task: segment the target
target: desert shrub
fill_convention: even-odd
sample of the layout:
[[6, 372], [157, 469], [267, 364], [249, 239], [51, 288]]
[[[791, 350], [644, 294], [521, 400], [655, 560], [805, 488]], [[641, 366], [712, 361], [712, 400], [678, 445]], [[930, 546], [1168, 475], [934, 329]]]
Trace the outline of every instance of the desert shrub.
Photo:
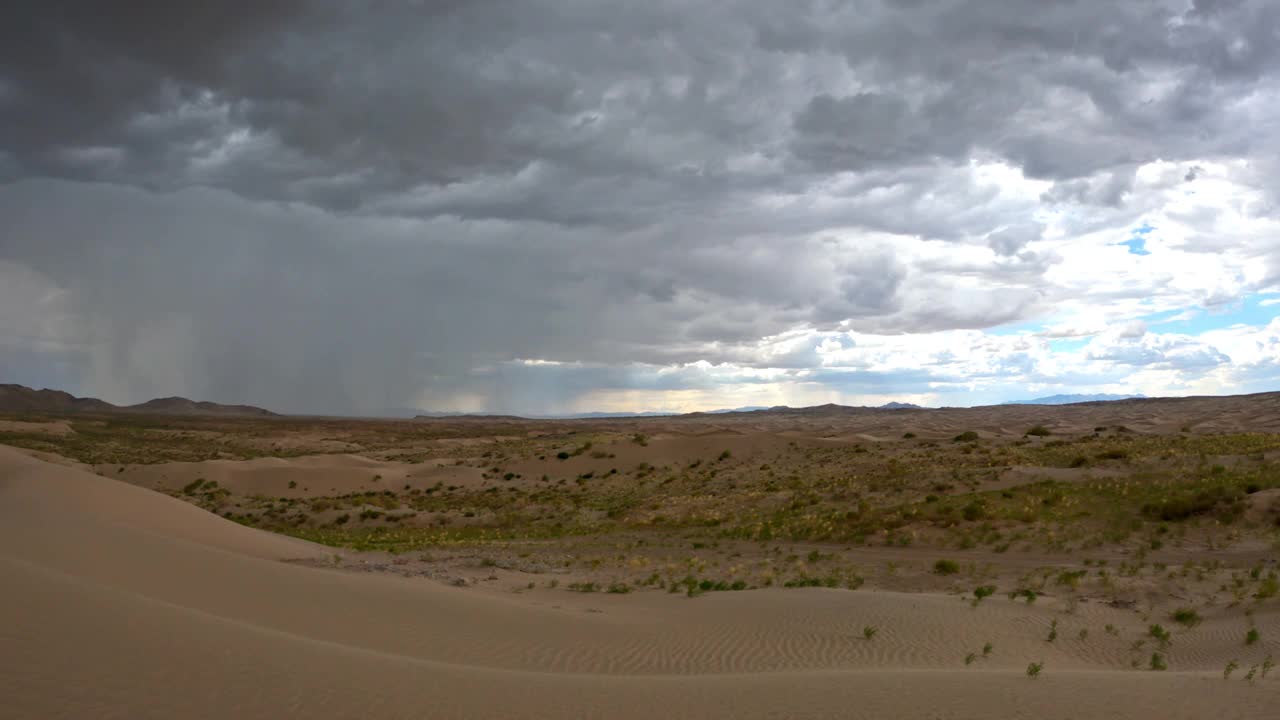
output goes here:
[[1026, 431], [1025, 435], [1031, 436], [1044, 437], [1051, 435], [1051, 432], [1044, 425], [1037, 424]]
[[1176, 493], [1159, 501], [1144, 504], [1141, 509], [1141, 514], [1149, 519], [1167, 522], [1181, 521], [1196, 517], [1211, 516], [1226, 524], [1238, 518], [1244, 511], [1243, 493], [1239, 489], [1226, 485], [1218, 485], [1212, 487]]
[[975, 587], [974, 594], [975, 598], [981, 600], [994, 594], [997, 587], [990, 585]]
[[784, 587], [789, 588], [820, 587], [825, 587], [834, 588], [839, 586], [839, 580], [835, 576], [823, 577], [802, 576], [784, 582]]
[[1019, 597], [1023, 597], [1028, 605], [1034, 603], [1038, 596], [1035, 590], [1024, 588], [1022, 589], [1014, 590], [1008, 594], [1009, 600], [1015, 600]]
[[1253, 596], [1258, 600], [1263, 600], [1275, 597], [1280, 590], [1280, 581], [1273, 573], [1261, 582], [1258, 589]]
[[1035, 662], [1031, 663], [1027, 666], [1026, 673], [1028, 677], [1037, 678], [1043, 670], [1044, 665], [1043, 661], [1040, 662]]
[[976, 442], [979, 438], [978, 434], [973, 431], [966, 431], [952, 438], [954, 442]]
[[1150, 658], [1150, 669], [1154, 671], [1162, 671], [1167, 670], [1167, 663], [1161, 653], [1155, 651]]
[[1149, 636], [1157, 640], [1162, 646], [1168, 644], [1171, 640], [1171, 633], [1159, 624], [1153, 624], [1149, 626], [1148, 632]]
[[1187, 627], [1193, 627], [1201, 622], [1202, 618], [1194, 608], [1178, 608], [1172, 613], [1171, 617], [1174, 621]]
[[1080, 580], [1086, 575], [1087, 570], [1079, 570], [1075, 571], [1063, 571], [1059, 573], [1055, 581], [1059, 585], [1075, 588], [1079, 585]]
[[933, 573], [940, 575], [950, 575], [958, 573], [960, 569], [958, 564], [954, 561], [945, 559], [940, 559], [935, 562], [933, 568]]

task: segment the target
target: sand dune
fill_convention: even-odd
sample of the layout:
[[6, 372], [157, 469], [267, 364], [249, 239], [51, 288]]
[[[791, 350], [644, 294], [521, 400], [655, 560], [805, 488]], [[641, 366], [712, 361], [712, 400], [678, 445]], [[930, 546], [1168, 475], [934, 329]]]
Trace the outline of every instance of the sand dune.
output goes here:
[[[177, 462], [125, 466], [115, 474], [133, 484], [164, 491], [175, 491], [198, 479], [213, 481], [238, 495], [300, 498], [409, 487], [426, 488], [438, 482], [463, 486], [479, 485], [482, 473], [478, 468], [455, 466], [451, 460], [436, 460], [414, 465], [383, 461], [351, 454], [326, 454], [285, 458], [268, 457], [244, 461], [216, 460], [193, 462]], [[116, 466], [104, 466], [97, 469], [103, 474], [111, 475]]]
[[[660, 593], [591, 597], [548, 592], [511, 596], [448, 587], [425, 580], [342, 572], [279, 562], [289, 558], [323, 562], [331, 550], [240, 526], [153, 492], [0, 448], [0, 619], [1, 717], [552, 717], [1207, 717], [1270, 717], [1280, 694], [1275, 678], [1252, 685], [1221, 680], [1220, 667], [1237, 650], [1234, 624], [1210, 618], [1169, 649], [1181, 672], [1145, 673], [1123, 667], [1124, 646], [1117, 638], [1049, 645], [1040, 639], [1055, 610], [1048, 601], [1035, 606], [993, 601], [973, 609], [954, 596], [821, 590], [724, 594], [689, 600]], [[1138, 623], [1131, 613], [1097, 604], [1084, 606], [1070, 623]], [[989, 641], [997, 648], [990, 658], [967, 668], [960, 659]], [[1280, 633], [1280, 623], [1274, 613], [1256, 618], [1265, 636]], [[1045, 660], [1045, 675], [1033, 681], [1022, 672], [1029, 660]], [[881, 629], [871, 642], [859, 635], [868, 623]]]

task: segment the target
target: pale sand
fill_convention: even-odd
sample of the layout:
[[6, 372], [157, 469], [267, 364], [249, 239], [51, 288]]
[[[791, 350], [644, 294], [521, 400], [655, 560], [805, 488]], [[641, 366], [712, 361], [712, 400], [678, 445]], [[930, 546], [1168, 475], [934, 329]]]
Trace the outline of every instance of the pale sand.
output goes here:
[[[1063, 640], [1044, 643], [1044, 630], [1060, 608], [989, 601], [974, 609], [955, 596], [823, 590], [716, 593], [692, 600], [656, 593], [586, 597], [566, 593], [507, 596], [447, 587], [427, 580], [342, 572], [279, 562], [286, 559], [324, 560], [330, 550], [236, 525], [173, 498], [0, 448], [0, 718], [550, 717], [1133, 718], [1273, 718], [1280, 703], [1280, 677], [1250, 684], [1220, 677], [1226, 660], [1250, 657], [1240, 643], [1238, 621], [1210, 620], [1178, 636], [1168, 653], [1173, 672], [1129, 670], [1127, 643], [1095, 632], [1086, 643], [1074, 640], [1075, 627], [1134, 621], [1132, 615], [1095, 603], [1062, 620]], [[1264, 638], [1280, 637], [1280, 616], [1268, 608], [1254, 618]], [[991, 641], [993, 657], [964, 667], [962, 657]], [[1023, 674], [1028, 660], [1045, 660], [1044, 676], [1033, 680]], [[859, 635], [868, 623], [881, 629], [871, 642]]]

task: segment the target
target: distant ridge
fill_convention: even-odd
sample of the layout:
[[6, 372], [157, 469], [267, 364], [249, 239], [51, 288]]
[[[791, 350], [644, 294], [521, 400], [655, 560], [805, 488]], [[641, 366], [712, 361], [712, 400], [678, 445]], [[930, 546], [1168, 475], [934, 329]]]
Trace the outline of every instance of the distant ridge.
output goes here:
[[440, 420], [451, 419], [474, 420], [590, 420], [697, 417], [704, 416], [760, 413], [823, 414], [840, 414], [882, 410], [921, 410], [929, 408], [911, 403], [891, 402], [878, 406], [850, 406], [831, 404], [807, 407], [773, 406], [749, 406], [682, 413], [674, 411], [612, 412], [607, 411], [560, 414], [499, 415], [492, 414], [430, 411], [418, 411], [413, 420]]
[[135, 405], [119, 406], [94, 398], [81, 398], [62, 391], [46, 389], [37, 390], [17, 384], [0, 384], [0, 412], [10, 413], [59, 414], [133, 414], [254, 417], [273, 417], [277, 414], [259, 407], [244, 405], [225, 405], [211, 402], [195, 401], [180, 397], [159, 398]]
[[1008, 405], [1059, 405], [1092, 402], [1104, 402], [1135, 399], [1146, 399], [1146, 396], [1140, 394], [1132, 395], [1106, 394], [1060, 394], [1027, 400], [1008, 401], [1001, 404]]

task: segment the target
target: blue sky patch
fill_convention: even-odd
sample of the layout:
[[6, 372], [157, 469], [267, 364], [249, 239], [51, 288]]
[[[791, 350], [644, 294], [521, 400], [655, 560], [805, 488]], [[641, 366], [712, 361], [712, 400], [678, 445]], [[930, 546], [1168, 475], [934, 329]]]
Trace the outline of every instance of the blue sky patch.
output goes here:
[[1152, 254], [1146, 248], [1146, 238], [1152, 231], [1154, 227], [1144, 223], [1132, 231], [1130, 238], [1117, 244], [1127, 247], [1130, 254], [1142, 256]]
[[[1207, 331], [1220, 329], [1240, 324], [1258, 327], [1266, 325], [1280, 313], [1280, 305], [1262, 306], [1261, 302], [1267, 296], [1251, 295], [1238, 302], [1212, 309], [1194, 307], [1152, 314], [1142, 318], [1147, 324], [1150, 331], [1158, 333], [1176, 333], [1190, 335], [1199, 335]], [[1174, 320], [1169, 320], [1187, 311], [1194, 313], [1190, 317]]]
[[1053, 352], [1075, 352], [1083, 348], [1092, 339], [1088, 337], [1082, 337], [1080, 338], [1058, 338], [1049, 340], [1049, 346]]

